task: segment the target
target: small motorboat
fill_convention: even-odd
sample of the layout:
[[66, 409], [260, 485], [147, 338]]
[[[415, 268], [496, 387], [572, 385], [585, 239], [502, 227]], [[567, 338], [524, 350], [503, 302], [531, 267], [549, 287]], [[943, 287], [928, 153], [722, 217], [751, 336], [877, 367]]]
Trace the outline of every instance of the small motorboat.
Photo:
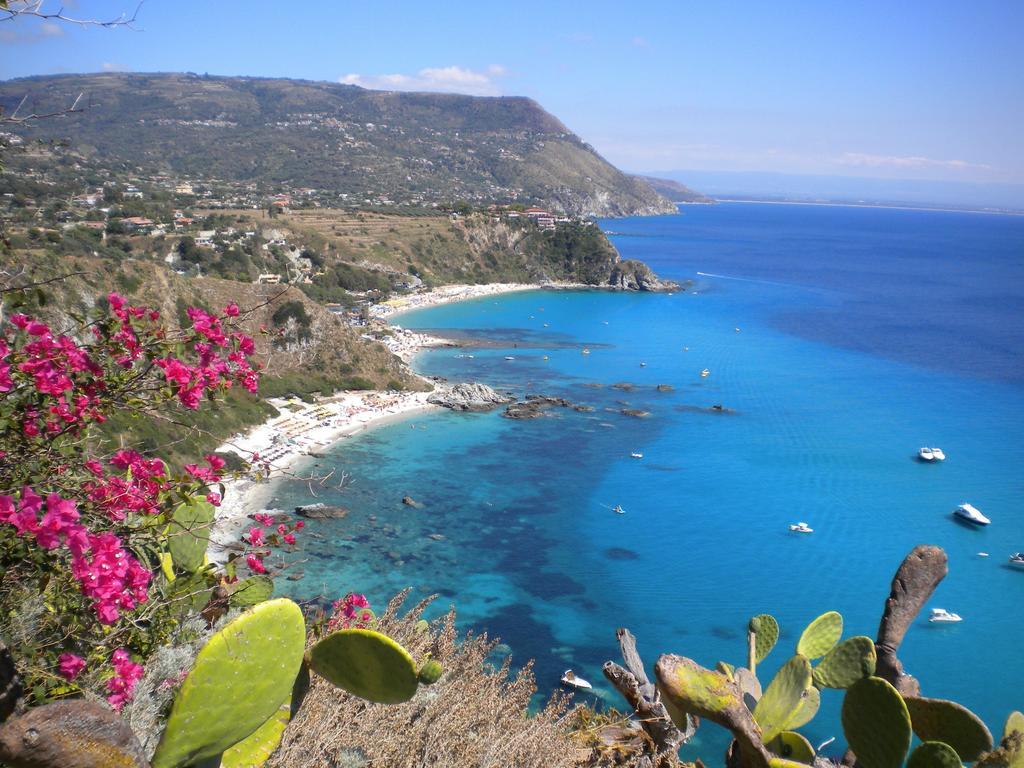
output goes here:
[[512, 356], [506, 356], [503, 358], [507, 361], [514, 361], [516, 357]]
[[741, 332], [739, 327], [735, 327], [734, 330], [737, 333]]
[[705, 368], [700, 373], [701, 377], [708, 377], [710, 373], [709, 369]]
[[936, 447], [932, 447], [931, 452], [934, 460], [939, 461], [944, 461], [946, 457], [944, 453], [941, 448]]
[[639, 452], [631, 452], [630, 456], [635, 459], [642, 459], [643, 457], [643, 453]]
[[1024, 567], [1024, 552], [1015, 552], [1009, 559], [1009, 564], [1013, 566]]
[[545, 361], [549, 360], [549, 356], [548, 355], [544, 355], [542, 359]]
[[578, 676], [570, 669], [565, 671], [560, 681], [562, 685], [572, 688], [582, 690], [589, 690], [593, 687], [590, 682]]
[[966, 521], [976, 525], [989, 525], [991, 521], [976, 508], [972, 505], [968, 503], [962, 503], [952, 512], [956, 516]]
[[921, 447], [918, 452], [918, 458], [923, 461], [927, 462], [931, 462], [935, 460], [934, 451], [929, 447]]
[[641, 362], [640, 365], [640, 367], [646, 367], [646, 362]]
[[977, 553], [976, 553], [978, 557], [985, 558], [989, 557], [989, 553], [985, 552], [979, 552]]
[[955, 613], [950, 612], [942, 608], [933, 608], [929, 617], [929, 622], [940, 623], [954, 623], [962, 621], [962, 617]]
[[589, 355], [590, 354], [590, 350], [588, 348], [584, 348], [581, 350], [581, 354], [585, 355]]
[[617, 514], [623, 514], [626, 512], [625, 511], [622, 506], [617, 504], [611, 510]]
[[793, 532], [802, 533], [813, 533], [813, 529], [805, 522], [797, 522], [799, 523], [789, 525], [789, 530]]

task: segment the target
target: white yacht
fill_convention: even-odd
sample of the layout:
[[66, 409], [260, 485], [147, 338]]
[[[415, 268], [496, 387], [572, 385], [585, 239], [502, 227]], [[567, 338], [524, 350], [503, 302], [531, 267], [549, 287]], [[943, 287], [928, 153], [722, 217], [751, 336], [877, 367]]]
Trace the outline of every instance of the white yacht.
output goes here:
[[708, 377], [710, 373], [709, 369], [705, 368], [700, 373], [701, 377]]
[[562, 685], [576, 689], [583, 690], [589, 690], [593, 687], [591, 683], [578, 676], [570, 669], [565, 671], [560, 681]]
[[935, 608], [931, 610], [929, 622], [942, 623], [954, 623], [962, 621], [962, 617], [955, 613], [950, 612], [942, 608]]
[[962, 503], [954, 511], [954, 515], [976, 525], [989, 525], [991, 521], [976, 508], [972, 505], [968, 503]]
[[503, 358], [507, 361], [514, 361], [516, 357], [512, 356], [506, 356]]
[[802, 533], [813, 533], [813, 529], [805, 522], [797, 522], [799, 523], [789, 525], [789, 530], [793, 532]]
[[1024, 552], [1017, 552], [1012, 555], [1009, 559], [1009, 564], [1013, 566], [1024, 567]]
[[639, 452], [631, 452], [631, 457], [635, 459], [642, 459], [643, 457], [643, 453]]
[[590, 350], [588, 348], [584, 348], [581, 350], [581, 354], [585, 355], [589, 355], [590, 354]]
[[944, 461], [946, 457], [944, 453], [941, 448], [936, 447], [932, 447], [931, 452], [934, 460], [939, 461]]
[[920, 447], [918, 454], [918, 458], [923, 461], [930, 462], [934, 461], [935, 457], [933, 451], [930, 447]]

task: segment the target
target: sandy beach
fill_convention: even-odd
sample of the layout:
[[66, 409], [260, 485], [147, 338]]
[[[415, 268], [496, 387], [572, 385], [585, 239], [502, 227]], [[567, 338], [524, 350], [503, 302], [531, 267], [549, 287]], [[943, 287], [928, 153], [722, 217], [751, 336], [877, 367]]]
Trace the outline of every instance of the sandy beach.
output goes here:
[[[306, 457], [326, 450], [342, 439], [385, 424], [439, 408], [427, 402], [428, 392], [343, 391], [309, 404], [297, 399], [268, 399], [279, 412], [277, 416], [241, 434], [234, 435], [218, 448], [218, 452], [235, 453], [252, 465], [244, 475], [226, 480], [224, 498], [218, 510], [211, 536], [210, 558], [216, 562], [226, 559], [229, 544], [237, 540], [252, 514], [264, 509], [280, 479], [302, 475], [299, 465]], [[371, 315], [377, 319], [394, 318], [405, 312], [471, 299], [540, 288], [529, 284], [491, 284], [487, 285], [454, 285], [401, 297], [371, 307]], [[392, 336], [381, 342], [408, 365], [424, 348], [449, 343], [443, 339], [398, 327]]]

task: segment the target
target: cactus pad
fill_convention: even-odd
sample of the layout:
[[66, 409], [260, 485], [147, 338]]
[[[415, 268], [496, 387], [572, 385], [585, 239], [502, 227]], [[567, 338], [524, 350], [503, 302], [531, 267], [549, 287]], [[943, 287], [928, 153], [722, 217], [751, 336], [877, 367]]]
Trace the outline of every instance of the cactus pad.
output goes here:
[[961, 705], [946, 700], [915, 697], [906, 697], [905, 701], [910, 715], [914, 732], [923, 741], [940, 741], [946, 743], [955, 750], [961, 760], [969, 762], [978, 759], [981, 754], [994, 748], [991, 734], [982, 721], [973, 713]]
[[783, 731], [765, 746], [775, 755], [793, 761], [806, 764], [812, 763], [815, 756], [814, 750], [808, 741], [801, 734], [791, 731]]
[[910, 745], [912, 736], [910, 716], [904, 701], [895, 688], [884, 679], [872, 676], [857, 681], [847, 689], [842, 706], [841, 717], [844, 734], [860, 765], [864, 768], [901, 768]]
[[386, 635], [367, 629], [345, 629], [332, 633], [311, 647], [308, 658], [311, 669], [335, 685], [355, 695], [376, 703], [399, 703], [407, 701], [415, 694], [418, 683], [416, 665], [407, 650]]
[[805, 628], [798, 642], [796, 653], [811, 659], [816, 659], [826, 654], [834, 647], [841, 637], [843, 628], [843, 620], [840, 613], [833, 611], [829, 611], [815, 619]]
[[801, 709], [808, 689], [813, 689], [811, 668], [807, 657], [796, 655], [786, 662], [773, 679], [758, 702], [753, 713], [754, 718], [762, 730], [763, 738], [766, 742], [775, 738], [779, 733], [792, 727], [790, 723]]
[[238, 581], [234, 584], [229, 598], [232, 605], [239, 606], [255, 605], [269, 599], [274, 592], [274, 583], [270, 577], [263, 575], [254, 575]]
[[820, 688], [826, 688], [846, 689], [857, 680], [874, 674], [876, 662], [876, 651], [874, 642], [866, 636], [855, 636], [842, 642], [827, 653], [813, 671], [814, 684]]
[[210, 528], [214, 519], [214, 508], [208, 501], [196, 498], [180, 504], [173, 510], [168, 531], [168, 546], [174, 566], [187, 573], [191, 573], [200, 569], [204, 564], [210, 533]]
[[806, 768], [806, 763], [801, 762], [790, 759], [778, 757], [769, 757], [768, 764], [769, 768]]
[[152, 768], [178, 768], [218, 754], [248, 737], [268, 720], [288, 697], [302, 662], [305, 639], [305, 627], [301, 609], [291, 600], [280, 598], [259, 604], [229, 623], [212, 637], [198, 654], [194, 665], [175, 698], [165, 730], [152, 761]]
[[935, 741], [926, 741], [913, 750], [907, 762], [906, 768], [962, 768], [961, 761], [955, 750], [946, 743]]
[[1014, 711], [1008, 716], [1003, 733], [1003, 739], [1007, 738], [1012, 734], [1016, 732], [1024, 736], [1024, 715], [1019, 711]]
[[269, 719], [247, 738], [224, 751], [221, 760], [221, 768], [256, 768], [263, 765], [278, 747], [285, 729], [290, 719], [290, 700], [284, 703]]
[[820, 691], [812, 685], [806, 690], [799, 707], [787, 723], [787, 728], [791, 730], [801, 727], [809, 722], [814, 718], [818, 711], [820, 706]]
[[730, 664], [720, 660], [716, 665], [716, 670], [725, 675], [728, 679], [733, 680], [735, 677], [735, 668]]
[[435, 660], [430, 660], [423, 664], [420, 669], [418, 675], [418, 679], [421, 684], [430, 685], [436, 683], [443, 673], [443, 669], [439, 662]]
[[673, 657], [674, 662], [669, 675], [658, 674], [658, 687], [667, 701], [679, 712], [691, 713], [714, 720], [719, 715], [732, 707], [742, 707], [741, 694], [737, 686], [722, 673], [704, 668], [689, 659]]
[[776, 644], [779, 636], [779, 626], [775, 618], [768, 614], [762, 614], [752, 618], [748, 624], [749, 631], [754, 633], [755, 660], [759, 663], [764, 660]]

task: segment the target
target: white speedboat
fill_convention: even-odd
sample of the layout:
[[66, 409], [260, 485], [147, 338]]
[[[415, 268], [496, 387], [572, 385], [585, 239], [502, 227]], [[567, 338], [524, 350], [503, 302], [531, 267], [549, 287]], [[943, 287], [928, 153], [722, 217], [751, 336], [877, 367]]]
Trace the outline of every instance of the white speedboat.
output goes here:
[[646, 362], [641, 362], [640, 365], [640, 367], [646, 367]]
[[1009, 564], [1013, 566], [1024, 567], [1024, 552], [1017, 552], [1012, 555], [1009, 559]]
[[941, 448], [935, 447], [931, 448], [932, 455], [934, 460], [939, 461], [944, 461], [946, 457], [944, 453]]
[[512, 356], [506, 356], [503, 358], [507, 361], [514, 361], [516, 357]]
[[955, 613], [950, 612], [942, 608], [935, 608], [931, 610], [929, 622], [942, 623], [954, 623], [962, 621], [962, 617]]
[[588, 348], [584, 348], [581, 350], [581, 354], [585, 355], [589, 355], [590, 354], [590, 350]]
[[802, 533], [813, 533], [813, 529], [805, 522], [797, 522], [799, 523], [789, 525], [789, 530], [793, 532]]
[[705, 368], [700, 373], [701, 377], [708, 377], [710, 373], [709, 369]]
[[593, 687], [591, 683], [578, 676], [570, 669], [565, 671], [560, 681], [562, 685], [579, 690], [589, 690]]
[[637, 452], [631, 452], [631, 457], [635, 459], [642, 459], [643, 457], [643, 453]]
[[624, 508], [620, 505], [615, 505], [612, 509], [612, 511], [618, 514], [624, 514], [625, 512]]
[[968, 503], [962, 503], [954, 511], [954, 515], [966, 521], [976, 525], [989, 525], [991, 521], [976, 508], [972, 505]]
[[933, 451], [930, 447], [920, 447], [918, 454], [918, 458], [923, 461], [930, 462], [934, 461], [935, 457]]

